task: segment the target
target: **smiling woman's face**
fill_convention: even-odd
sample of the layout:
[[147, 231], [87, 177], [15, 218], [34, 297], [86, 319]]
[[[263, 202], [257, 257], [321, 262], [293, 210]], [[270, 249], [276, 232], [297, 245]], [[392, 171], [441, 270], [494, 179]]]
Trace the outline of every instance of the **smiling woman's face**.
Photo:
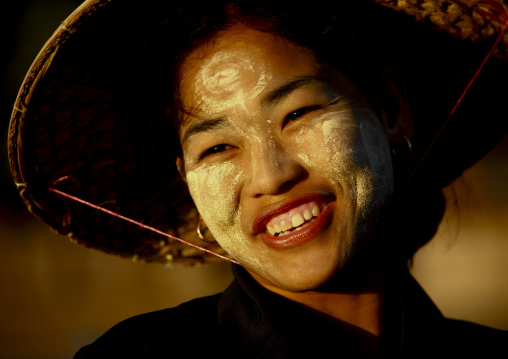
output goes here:
[[181, 93], [185, 112], [180, 130], [183, 151], [182, 168], [193, 199], [203, 219], [220, 245], [262, 283], [293, 291], [313, 290], [324, 284], [339, 271], [359, 249], [369, 244], [376, 229], [376, 219], [393, 191], [392, 169], [388, 142], [375, 112], [357, 89], [338, 71], [320, 62], [313, 53], [277, 36], [237, 25], [190, 54], [181, 69]]

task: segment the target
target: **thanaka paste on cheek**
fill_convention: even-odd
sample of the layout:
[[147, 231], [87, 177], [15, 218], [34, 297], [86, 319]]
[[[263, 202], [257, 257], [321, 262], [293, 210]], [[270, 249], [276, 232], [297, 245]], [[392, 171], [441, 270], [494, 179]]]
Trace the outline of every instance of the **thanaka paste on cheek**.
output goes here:
[[241, 247], [245, 253], [244, 235], [241, 229], [240, 222], [240, 216], [241, 210], [238, 197], [240, 180], [243, 172], [231, 161], [227, 161], [216, 164], [208, 165], [203, 165], [188, 172], [186, 177], [191, 195], [199, 212], [207, 226], [215, 238], [224, 250], [234, 257]]
[[307, 126], [299, 132], [296, 140], [301, 148], [308, 151], [297, 155], [305, 163], [311, 172], [318, 173], [332, 181], [332, 185], [339, 190], [336, 194], [337, 210], [341, 213], [335, 219], [335, 233], [341, 237], [339, 247], [341, 262], [344, 263], [350, 255], [354, 230], [356, 222], [355, 218], [358, 204], [357, 181], [358, 171], [352, 155], [354, 151], [357, 134], [357, 125], [351, 111], [347, 109], [328, 112], [318, 116]]
[[217, 226], [224, 227], [229, 227], [236, 221], [238, 214], [238, 203], [236, 190], [241, 173], [231, 161], [227, 161], [216, 164], [208, 165], [202, 165], [194, 169], [187, 172], [186, 176], [189, 190], [198, 210], [208, 226], [213, 226], [211, 222], [218, 222]]
[[[388, 141], [385, 136], [378, 119], [374, 116], [372, 112], [365, 109], [355, 109], [355, 113], [358, 117], [366, 119], [360, 125], [361, 137], [364, 157], [368, 160], [367, 169], [368, 167], [372, 177], [372, 192], [370, 197], [372, 198], [371, 205], [375, 208], [379, 209], [385, 205], [387, 200], [393, 192], [394, 186], [393, 171]], [[376, 195], [376, 193], [385, 194], [382, 196]]]
[[[351, 109], [329, 112], [319, 116], [313, 121], [313, 125], [299, 132], [298, 141], [304, 148], [312, 148], [311, 152], [298, 154], [299, 158], [309, 167], [335, 180], [338, 187], [343, 190], [343, 198], [337, 198], [351, 204], [355, 212], [350, 218], [356, 218], [358, 226], [357, 230], [365, 231], [367, 226], [362, 224], [363, 219], [377, 214], [393, 191], [393, 183], [391, 163], [387, 141], [375, 115], [368, 109], [355, 110]], [[351, 248], [346, 244], [342, 248], [345, 255]], [[317, 143], [324, 144], [318, 147], [311, 145]], [[351, 224], [344, 223], [345, 228]]]

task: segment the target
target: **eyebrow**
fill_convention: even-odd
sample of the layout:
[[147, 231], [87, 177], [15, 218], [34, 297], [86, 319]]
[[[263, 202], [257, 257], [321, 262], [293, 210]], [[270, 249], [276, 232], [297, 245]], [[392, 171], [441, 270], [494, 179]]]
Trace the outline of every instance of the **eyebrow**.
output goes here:
[[195, 123], [190, 126], [185, 132], [182, 138], [182, 145], [192, 136], [202, 132], [207, 132], [212, 131], [218, 128], [226, 126], [228, 123], [227, 119], [221, 117], [221, 118], [210, 119]]
[[264, 97], [261, 102], [262, 106], [266, 107], [270, 107], [275, 105], [279, 103], [289, 96], [292, 92], [303, 86], [310, 84], [316, 84], [323, 85], [328, 83], [322, 78], [315, 76], [301, 76], [292, 79], [288, 82], [277, 88], [273, 90]]

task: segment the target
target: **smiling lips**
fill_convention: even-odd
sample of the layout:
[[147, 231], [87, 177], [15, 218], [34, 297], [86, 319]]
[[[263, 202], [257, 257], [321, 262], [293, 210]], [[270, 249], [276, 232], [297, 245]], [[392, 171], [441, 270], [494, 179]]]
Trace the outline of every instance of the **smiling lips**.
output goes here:
[[314, 217], [317, 217], [321, 213], [321, 209], [316, 202], [310, 202], [294, 208], [287, 212], [270, 220], [266, 226], [266, 232], [273, 236], [282, 236], [287, 234], [294, 230], [298, 230], [305, 227], [306, 225], [310, 224]]
[[315, 235], [321, 232], [328, 223], [331, 215], [334, 203], [320, 195], [306, 195], [288, 202], [277, 208], [267, 211], [256, 218], [254, 228], [255, 233], [258, 233], [263, 242], [269, 246], [276, 249], [287, 249], [299, 246], [313, 239]]

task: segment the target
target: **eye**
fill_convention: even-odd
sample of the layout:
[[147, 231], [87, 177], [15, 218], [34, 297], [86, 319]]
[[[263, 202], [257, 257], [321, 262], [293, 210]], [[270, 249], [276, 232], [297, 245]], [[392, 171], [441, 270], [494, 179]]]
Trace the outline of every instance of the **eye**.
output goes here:
[[286, 124], [290, 122], [298, 119], [308, 113], [317, 110], [321, 108], [323, 106], [321, 106], [317, 105], [313, 106], [304, 107], [300, 109], [293, 111], [287, 115], [284, 119], [284, 124]]
[[215, 145], [211, 147], [206, 150], [200, 155], [200, 159], [202, 159], [208, 156], [216, 154], [224, 151], [232, 147], [232, 146], [225, 144], [218, 144], [220, 145]]

